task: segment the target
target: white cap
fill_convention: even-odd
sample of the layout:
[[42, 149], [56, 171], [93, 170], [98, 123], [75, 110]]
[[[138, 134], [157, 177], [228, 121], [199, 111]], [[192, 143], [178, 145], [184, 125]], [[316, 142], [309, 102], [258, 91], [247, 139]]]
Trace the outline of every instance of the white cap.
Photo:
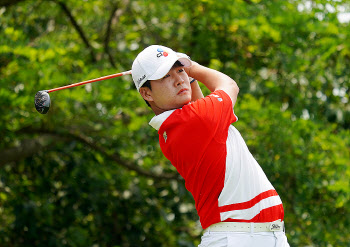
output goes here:
[[138, 54], [134, 61], [132, 65], [132, 77], [136, 87], [138, 91], [144, 83], [148, 80], [157, 80], [163, 78], [170, 70], [174, 64], [178, 60], [186, 67], [191, 66], [191, 61], [186, 54], [178, 53], [167, 47], [159, 45], [151, 45]]

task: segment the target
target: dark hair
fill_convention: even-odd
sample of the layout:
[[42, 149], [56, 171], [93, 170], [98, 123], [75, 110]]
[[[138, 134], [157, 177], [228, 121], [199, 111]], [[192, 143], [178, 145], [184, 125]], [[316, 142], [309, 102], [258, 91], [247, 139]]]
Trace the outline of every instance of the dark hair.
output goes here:
[[[151, 85], [151, 84], [150, 80], [147, 80], [141, 87], [141, 88], [146, 87], [150, 89], [151, 90], [152, 90]], [[171, 69], [184, 66], [181, 62], [177, 60], [174, 64]], [[146, 100], [145, 99], [146, 104], [150, 107], [151, 107], [148, 101]]]
[[[146, 87], [150, 89], [151, 90], [152, 90], [150, 80], [147, 80], [141, 87], [141, 88]], [[148, 101], [146, 100], [145, 99], [146, 104], [150, 107], [151, 107]]]

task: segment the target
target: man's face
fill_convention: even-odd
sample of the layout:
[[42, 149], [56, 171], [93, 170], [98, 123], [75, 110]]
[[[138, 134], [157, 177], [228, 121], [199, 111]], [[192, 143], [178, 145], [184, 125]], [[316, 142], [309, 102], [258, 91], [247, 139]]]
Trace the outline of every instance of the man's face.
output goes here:
[[151, 80], [151, 86], [152, 90], [147, 89], [149, 96], [145, 99], [149, 101], [152, 106], [152, 108], [155, 112], [157, 114], [168, 110], [180, 108], [187, 104], [191, 101], [191, 88], [188, 76], [183, 67], [175, 67], [170, 70], [164, 77], [158, 80]]

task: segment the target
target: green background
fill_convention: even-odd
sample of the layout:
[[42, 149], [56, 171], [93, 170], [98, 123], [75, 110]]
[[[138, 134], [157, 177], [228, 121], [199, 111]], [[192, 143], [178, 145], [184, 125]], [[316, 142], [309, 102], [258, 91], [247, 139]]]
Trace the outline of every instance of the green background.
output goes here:
[[0, 5], [0, 246], [89, 246], [93, 247], [114, 246], [197, 246], [200, 241], [201, 231], [192, 196], [185, 189], [184, 182], [160, 151], [157, 133], [148, 124], [153, 114], [136, 91], [130, 76], [121, 77], [76, 88], [50, 93], [52, 104], [49, 113], [41, 116], [34, 108], [34, 96], [36, 92], [131, 69], [132, 61], [141, 50], [152, 44], [162, 44], [189, 55], [197, 62], [223, 72], [235, 79], [241, 90], [235, 108], [239, 121], [234, 124], [246, 141], [249, 148], [280, 195], [284, 204], [287, 236], [291, 246], [350, 246], [350, 105], [349, 101], [350, 47], [350, 22], [339, 22], [338, 15], [350, 11], [349, 1], [255, 0], [218, 0], [166, 1], [134, 0], [38, 1], [1, 0]]

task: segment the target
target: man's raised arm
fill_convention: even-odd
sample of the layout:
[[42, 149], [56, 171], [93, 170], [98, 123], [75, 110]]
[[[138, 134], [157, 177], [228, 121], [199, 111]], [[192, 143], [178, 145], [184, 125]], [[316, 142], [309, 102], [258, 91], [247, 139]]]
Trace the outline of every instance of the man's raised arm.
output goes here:
[[206, 67], [199, 64], [193, 61], [192, 62], [192, 66], [186, 69], [188, 75], [203, 83], [211, 92], [218, 90], [223, 90], [231, 97], [233, 105], [234, 106], [237, 99], [237, 96], [239, 92], [239, 88], [235, 81], [231, 78], [223, 73]]

